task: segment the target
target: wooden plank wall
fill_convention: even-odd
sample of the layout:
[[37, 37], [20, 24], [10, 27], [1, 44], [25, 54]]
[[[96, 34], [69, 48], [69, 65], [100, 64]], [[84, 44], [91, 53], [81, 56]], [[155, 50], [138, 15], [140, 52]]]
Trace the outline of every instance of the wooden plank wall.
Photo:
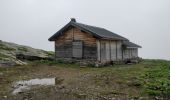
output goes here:
[[55, 44], [56, 57], [63, 58], [71, 58], [73, 57], [72, 52], [73, 52], [72, 49], [72, 42], [75, 41], [82, 41], [83, 43], [83, 58], [93, 59], [97, 59], [97, 53], [96, 38], [94, 38], [91, 34], [83, 32], [79, 29], [74, 27], [69, 27], [67, 31], [63, 32], [61, 36], [60, 36], [56, 39]]
[[123, 55], [125, 60], [128, 59], [134, 58], [138, 57], [138, 48], [125, 48], [127, 49], [123, 50]]
[[117, 44], [117, 60], [122, 60], [122, 41], [118, 41], [116, 42]]
[[[111, 61], [115, 61], [122, 60], [122, 41], [117, 41], [111, 40], [113, 41], [109, 40], [99, 40], [98, 39], [97, 44], [98, 50], [97, 48], [98, 52], [98, 61], [105, 62]], [[103, 43], [103, 41], [106, 45], [106, 51], [105, 52], [106, 58], [104, 59], [101, 58], [101, 54], [100, 47], [101, 43]]]

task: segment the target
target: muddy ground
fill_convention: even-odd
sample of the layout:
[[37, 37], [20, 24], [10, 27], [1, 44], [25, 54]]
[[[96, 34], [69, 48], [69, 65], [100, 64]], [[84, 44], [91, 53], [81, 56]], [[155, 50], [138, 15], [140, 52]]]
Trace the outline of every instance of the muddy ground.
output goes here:
[[[90, 67], [80, 68], [79, 65], [71, 64], [57, 64], [53, 65], [45, 64], [39, 64], [35, 63], [37, 64], [33, 64], [25, 66], [0, 67], [0, 100], [128, 100], [126, 99], [133, 100], [144, 100], [148, 99], [148, 96], [143, 91], [142, 83], [138, 81], [141, 75], [148, 69], [144, 63], [128, 65], [121, 65], [107, 66], [100, 68], [94, 68]], [[29, 90], [23, 90], [23, 91], [16, 94], [11, 94], [14, 90], [13, 84], [17, 82], [18, 81], [24, 80], [49, 78], [56, 78], [60, 80], [62, 80], [53, 85], [46, 85], [48, 86], [40, 85], [35, 85], [31, 86]]]

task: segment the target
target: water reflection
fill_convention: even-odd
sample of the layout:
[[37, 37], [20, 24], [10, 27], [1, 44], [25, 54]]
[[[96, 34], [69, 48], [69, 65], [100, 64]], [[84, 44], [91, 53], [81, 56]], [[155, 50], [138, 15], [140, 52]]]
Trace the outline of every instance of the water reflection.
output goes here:
[[24, 90], [28, 90], [32, 87], [31, 86], [39, 85], [43, 86], [54, 85], [55, 85], [55, 82], [56, 78], [45, 78], [41, 79], [33, 79], [25, 81], [19, 81], [15, 83], [13, 87], [14, 87], [14, 92], [13, 90], [12, 94], [16, 94], [23, 91]]

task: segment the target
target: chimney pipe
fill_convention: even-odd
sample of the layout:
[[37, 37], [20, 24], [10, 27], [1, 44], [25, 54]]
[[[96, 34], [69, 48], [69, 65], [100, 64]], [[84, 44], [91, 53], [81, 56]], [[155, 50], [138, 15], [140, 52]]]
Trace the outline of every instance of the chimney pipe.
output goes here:
[[73, 22], [76, 22], [76, 19], [75, 18], [71, 18], [72, 23]]

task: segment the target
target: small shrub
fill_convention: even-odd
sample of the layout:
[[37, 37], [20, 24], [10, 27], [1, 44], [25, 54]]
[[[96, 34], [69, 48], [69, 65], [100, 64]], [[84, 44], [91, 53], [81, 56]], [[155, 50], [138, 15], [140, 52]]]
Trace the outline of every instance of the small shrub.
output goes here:
[[49, 56], [54, 56], [54, 52], [52, 51], [46, 51], [42, 50], [43, 52]]
[[39, 60], [41, 61], [36, 61], [32, 63], [35, 64], [45, 64], [50, 65], [63, 64], [65, 62], [62, 60]]
[[66, 62], [63, 61], [63, 60], [59, 59], [54, 62], [59, 63], [61, 64]]
[[134, 81], [131, 81], [127, 83], [129, 87], [130, 86], [133, 86], [138, 87], [142, 86], [142, 85], [141, 81], [137, 80], [132, 80]]
[[96, 67], [95, 64], [96, 63], [90, 63], [86, 65], [89, 67]]

